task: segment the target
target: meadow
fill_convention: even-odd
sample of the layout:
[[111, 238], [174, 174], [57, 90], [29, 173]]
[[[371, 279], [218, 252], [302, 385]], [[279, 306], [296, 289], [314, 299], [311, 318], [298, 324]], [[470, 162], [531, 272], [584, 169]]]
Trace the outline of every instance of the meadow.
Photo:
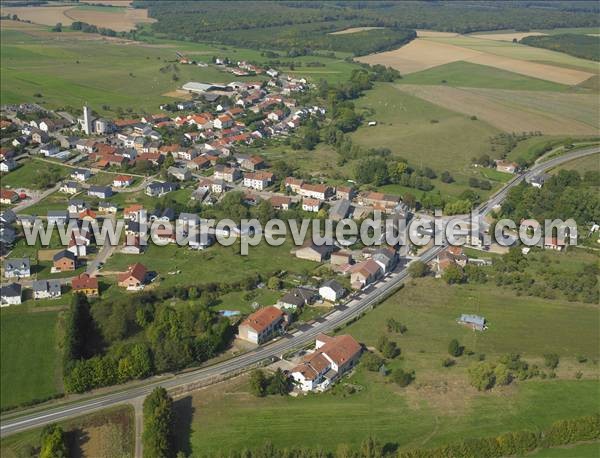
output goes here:
[[352, 136], [352, 140], [365, 147], [375, 148], [380, 147], [390, 148], [394, 156], [405, 158], [412, 166], [419, 167], [429, 166], [437, 172], [438, 176], [447, 169], [457, 182], [446, 186], [437, 179], [434, 183], [437, 187], [444, 188], [443, 192], [462, 191], [472, 175], [482, 178], [479, 171], [470, 168], [471, 158], [490, 153], [489, 138], [500, 132], [485, 122], [470, 117], [413, 96], [397, 89], [405, 87], [386, 84], [379, 84], [356, 101], [357, 109], [364, 111], [366, 121], [377, 120], [377, 126], [368, 126], [364, 123]]
[[[598, 412], [596, 397], [598, 386], [598, 307], [583, 304], [518, 297], [506, 290], [490, 286], [454, 286], [449, 288], [439, 280], [426, 279], [410, 282], [400, 291], [360, 319], [338, 332], [350, 334], [369, 348], [375, 346], [379, 335], [386, 334], [397, 343], [403, 352], [386, 366], [393, 371], [399, 367], [416, 371], [416, 381], [402, 390], [380, 374], [366, 371], [362, 366], [328, 393], [304, 396], [256, 398], [250, 394], [247, 377], [242, 377], [182, 399], [177, 403], [182, 424], [178, 440], [182, 449], [195, 453], [256, 447], [269, 440], [279, 447], [308, 446], [335, 450], [340, 442], [356, 446], [369, 436], [399, 448], [432, 447], [456, 441], [460, 436], [481, 437], [516, 430], [533, 430], [546, 427], [553, 421]], [[538, 378], [482, 393], [469, 386], [466, 371], [483, 353], [490, 362], [509, 352], [520, 353], [528, 362], [543, 365], [542, 354], [556, 351], [561, 357], [556, 379], [543, 381]], [[457, 325], [456, 319], [462, 313], [479, 313], [489, 320], [489, 329], [481, 334]], [[443, 368], [441, 362], [448, 357], [447, 346], [451, 338], [457, 338], [473, 355], [460, 357], [452, 368]], [[408, 331], [401, 336], [386, 331], [386, 321], [392, 317], [408, 327]], [[577, 363], [576, 355], [584, 355], [589, 359], [584, 363]], [[584, 374], [579, 381], [574, 377], [577, 370]], [[270, 432], [268, 439], [264, 432], [266, 427]]]
[[[65, 421], [59, 423], [65, 433], [69, 456], [80, 457], [129, 457], [134, 455], [134, 411], [132, 406], [119, 406], [74, 419]], [[12, 435], [4, 438], [0, 441], [0, 454], [5, 458], [19, 458], [25, 456], [29, 456], [40, 447], [42, 428], [37, 428], [31, 430]]]
[[42, 189], [39, 179], [40, 175], [51, 170], [55, 174], [57, 178], [65, 178], [71, 173], [72, 169], [53, 164], [49, 166], [38, 161], [32, 160], [19, 161], [19, 167], [8, 173], [2, 175], [2, 186], [12, 188], [21, 188], [38, 190]]
[[212, 282], [227, 283], [245, 278], [256, 273], [265, 274], [271, 272], [286, 271], [290, 273], [302, 273], [312, 271], [318, 264], [313, 262], [294, 258], [290, 253], [293, 244], [289, 241], [278, 247], [271, 247], [265, 243], [249, 248], [249, 254], [245, 256], [240, 255], [238, 243], [228, 247], [217, 244], [203, 251], [196, 251], [173, 244], [161, 247], [150, 244], [144, 254], [135, 256], [116, 253], [106, 262], [103, 271], [108, 272], [124, 271], [131, 263], [142, 262], [150, 271], [156, 271], [160, 276], [160, 286], [188, 285], [208, 283]]
[[[14, 306], [9, 309], [0, 311], [1, 347], [0, 359], [2, 368], [1, 375], [0, 406], [4, 408], [35, 400], [40, 400], [62, 393], [61, 364], [61, 358], [57, 345], [58, 315], [57, 311], [44, 311], [25, 308], [21, 306]], [[22, 352], [26, 348], [26, 353]]]

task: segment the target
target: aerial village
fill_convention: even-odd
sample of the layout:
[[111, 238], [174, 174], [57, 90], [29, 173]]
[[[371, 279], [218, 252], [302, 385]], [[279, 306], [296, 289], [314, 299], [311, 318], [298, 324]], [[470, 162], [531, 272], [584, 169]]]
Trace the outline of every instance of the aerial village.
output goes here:
[[[154, 266], [145, 264], [142, 223], [154, 221], [180, 222], [184, 225], [201, 222], [199, 214], [137, 204], [119, 205], [119, 196], [141, 191], [149, 199], [158, 199], [184, 188], [192, 190], [189, 198], [199, 205], [213, 206], [231, 191], [242, 191], [247, 204], [253, 206], [267, 200], [275, 211], [301, 210], [308, 217], [326, 217], [336, 222], [349, 217], [359, 221], [376, 211], [399, 218], [409, 217], [412, 211], [398, 196], [372, 191], [358, 192], [351, 181], [342, 185], [290, 176], [279, 176], [261, 155], [239, 153], [240, 148], [256, 143], [287, 136], [312, 117], [322, 118], [327, 114], [321, 106], [303, 106], [295, 100], [310, 87], [307, 81], [242, 62], [227, 66], [220, 58], [214, 63], [235, 76], [265, 75], [268, 80], [218, 84], [191, 82], [183, 84], [181, 90], [191, 95], [191, 99], [160, 106], [160, 113], [132, 119], [110, 119], [95, 115], [92, 106], [83, 106], [81, 117], [62, 111], [51, 112], [35, 104], [2, 107], [2, 129], [13, 141], [2, 144], [0, 170], [4, 176], [10, 176], [35, 158], [39, 166], [57, 164], [70, 170], [68, 177], [55, 181], [46, 192], [3, 186], [1, 192], [2, 278], [1, 306], [19, 305], [25, 300], [37, 301], [58, 298], [67, 290], [93, 298], [101, 295], [102, 267], [114, 251], [132, 256], [127, 269], [116, 273], [117, 286], [125, 292], [141, 291], [159, 278]], [[293, 331], [293, 321], [300, 311], [317, 304], [330, 306], [323, 319], [334, 316], [338, 307], [351, 307], [364, 291], [381, 287], [398, 266], [410, 262], [413, 247], [400, 252], [394, 246], [369, 247], [319, 246], [309, 242], [291, 251], [296, 258], [330, 266], [331, 276], [317, 285], [291, 287], [273, 305], [259, 307], [245, 318], [233, 313], [231, 318], [238, 321], [238, 340], [254, 346], [262, 345]], [[356, 364], [363, 348], [351, 335], [317, 336], [314, 349], [295, 360], [287, 370], [301, 391], [324, 390]], [[22, 236], [23, 227], [31, 226], [37, 216], [52, 224], [77, 220], [80, 230], [72, 234], [70, 244], [43, 260], [51, 267], [48, 277], [39, 280], [32, 258], [11, 256], [11, 249]], [[126, 219], [125, 236], [119, 248], [100, 247], [82, 223], [118, 217]], [[468, 258], [461, 248], [450, 247], [430, 262], [437, 277], [449, 266], [482, 261]], [[65, 198], [61, 209], [58, 204], [41, 215], [27, 210], [55, 191]], [[461, 317], [458, 322], [483, 331], [485, 318]], [[215, 243], [214, 236], [179, 249], [205, 250]], [[157, 235], [167, 243], [175, 243], [176, 233], [166, 229]], [[517, 164], [497, 163], [498, 169], [515, 173]], [[169, 141], [171, 131], [183, 132], [183, 141], [176, 143]], [[550, 239], [546, 248], [563, 249]], [[182, 55], [180, 64], [194, 64]], [[531, 185], [542, 186], [541, 178]]]

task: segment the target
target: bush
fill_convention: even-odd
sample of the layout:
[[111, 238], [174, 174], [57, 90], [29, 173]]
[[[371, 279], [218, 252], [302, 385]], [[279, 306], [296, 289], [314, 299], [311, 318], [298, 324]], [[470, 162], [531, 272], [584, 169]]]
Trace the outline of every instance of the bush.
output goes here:
[[469, 376], [471, 385], [478, 389], [480, 391], [484, 391], [490, 389], [494, 386], [495, 382], [495, 376], [494, 367], [489, 363], [485, 362], [481, 362], [474, 365], [469, 368]]
[[377, 372], [383, 363], [383, 359], [371, 352], [365, 352], [361, 357], [361, 362], [365, 367], [368, 371]]
[[448, 348], [448, 352], [451, 356], [456, 357], [457, 357], [461, 356], [464, 350], [464, 347], [462, 347], [457, 339], [452, 339], [449, 344]]
[[454, 366], [456, 363], [456, 361], [455, 360], [451, 358], [447, 358], [442, 361], [442, 366], [446, 368]]
[[408, 372], [401, 369], [397, 369], [399, 370], [394, 371], [392, 375], [392, 379], [397, 385], [401, 387], [405, 387], [414, 381], [415, 377], [414, 371]]
[[173, 408], [173, 401], [164, 388], [158, 387], [153, 390], [151, 394], [146, 397], [143, 405], [144, 425], [143, 438], [144, 458], [165, 458], [173, 456], [173, 423], [174, 419]]
[[399, 355], [401, 352], [400, 348], [398, 348], [396, 342], [391, 341], [385, 336], [381, 336], [378, 341], [377, 347], [384, 357], [392, 359]]
[[408, 271], [412, 278], [419, 278], [423, 277], [427, 275], [429, 271], [429, 268], [426, 263], [425, 263], [421, 261], [413, 261], [410, 265], [408, 269]]
[[549, 368], [550, 369], [554, 369], [558, 366], [559, 362], [559, 356], [555, 353], [550, 353], [544, 355], [545, 366]]

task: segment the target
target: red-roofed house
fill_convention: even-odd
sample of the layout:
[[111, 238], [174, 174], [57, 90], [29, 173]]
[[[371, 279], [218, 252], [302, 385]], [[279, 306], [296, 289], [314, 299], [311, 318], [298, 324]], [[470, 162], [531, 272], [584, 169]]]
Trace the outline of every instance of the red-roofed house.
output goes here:
[[136, 263], [129, 266], [126, 272], [122, 273], [118, 275], [118, 285], [127, 289], [128, 290], [140, 290], [144, 288], [147, 275], [147, 270], [145, 266], [140, 263]]
[[1, 189], [0, 192], [0, 203], [5, 204], [11, 204], [17, 201], [19, 198], [18, 194], [14, 191], [5, 189]]
[[99, 296], [99, 289], [98, 280], [96, 277], [92, 277], [86, 273], [83, 273], [78, 276], [72, 279], [71, 285], [73, 292], [82, 293], [89, 297], [95, 296]]
[[302, 391], [308, 391], [317, 390], [322, 391], [328, 388], [337, 379], [356, 365], [360, 357], [362, 350], [361, 346], [351, 335], [342, 335], [331, 337], [321, 334], [316, 337], [315, 351], [305, 356], [300, 364], [299, 364], [291, 370], [291, 376], [295, 380]]
[[263, 190], [272, 183], [273, 175], [272, 173], [263, 171], [246, 173], [243, 180], [243, 186], [258, 190]]
[[133, 182], [133, 177], [125, 175], [118, 175], [113, 181], [113, 186], [116, 187], [126, 187], [130, 186]]
[[351, 273], [351, 286], [355, 289], [360, 289], [369, 284], [377, 280], [381, 276], [383, 272], [380, 266], [373, 259], [368, 259], [353, 266]]
[[286, 314], [274, 306], [270, 306], [258, 310], [247, 317], [238, 327], [238, 338], [257, 344], [260, 344], [270, 339], [285, 329], [286, 321]]
[[230, 116], [226, 115], [222, 115], [215, 119], [213, 123], [214, 128], [219, 129], [225, 129], [231, 127], [233, 124], [233, 120]]

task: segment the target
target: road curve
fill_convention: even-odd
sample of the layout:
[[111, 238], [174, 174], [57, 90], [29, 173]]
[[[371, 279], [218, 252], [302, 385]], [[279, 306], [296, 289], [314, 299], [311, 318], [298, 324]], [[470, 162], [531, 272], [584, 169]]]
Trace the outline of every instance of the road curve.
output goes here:
[[[382, 300], [402, 283], [408, 276], [407, 268], [405, 264], [359, 294], [352, 301], [336, 310], [307, 328], [299, 330], [276, 341], [231, 359], [189, 372], [178, 374], [170, 378], [96, 397], [61, 405], [57, 405], [31, 413], [15, 416], [0, 422], [0, 436], [6, 436], [18, 432], [89, 413], [108, 407], [122, 404], [147, 395], [157, 386], [162, 386], [169, 390], [204, 381], [209, 381], [214, 378], [238, 372], [255, 365], [269, 358], [281, 356], [287, 352], [312, 342], [318, 333], [329, 332], [346, 322], [358, 316]], [[526, 178], [548, 170], [568, 161], [600, 152], [600, 146], [583, 149], [557, 157], [536, 165], [524, 173], [516, 176], [486, 202], [476, 209], [484, 215], [505, 199], [510, 189], [520, 183]], [[416, 258], [427, 263], [435, 258], [439, 252], [443, 250], [444, 246], [433, 246]]]

